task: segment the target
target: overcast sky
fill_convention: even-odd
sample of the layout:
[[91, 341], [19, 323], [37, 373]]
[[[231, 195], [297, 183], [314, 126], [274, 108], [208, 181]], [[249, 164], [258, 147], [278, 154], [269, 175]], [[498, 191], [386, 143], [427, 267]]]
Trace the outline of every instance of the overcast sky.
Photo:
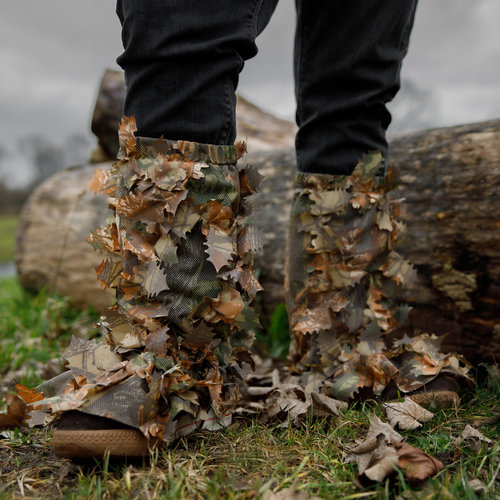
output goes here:
[[[106, 67], [116, 67], [115, 59], [121, 51], [120, 26], [114, 12], [114, 2], [110, 0], [0, 0], [0, 42], [2, 49], [0, 53], [0, 148], [14, 154], [22, 138], [34, 133], [49, 135], [54, 142], [62, 142], [70, 133], [89, 133], [90, 118], [99, 81]], [[420, 0], [410, 51], [404, 65], [403, 76], [408, 83], [394, 103], [395, 130], [456, 124], [500, 117], [499, 87], [500, 83], [500, 0]], [[248, 63], [240, 81], [240, 93], [265, 109], [292, 120], [294, 112], [292, 73], [292, 52], [294, 21], [293, 0], [281, 0], [273, 20], [259, 40], [260, 54]], [[12, 161], [0, 163], [1, 178], [11, 177]], [[21, 162], [18, 158], [15, 171], [22, 171]]]

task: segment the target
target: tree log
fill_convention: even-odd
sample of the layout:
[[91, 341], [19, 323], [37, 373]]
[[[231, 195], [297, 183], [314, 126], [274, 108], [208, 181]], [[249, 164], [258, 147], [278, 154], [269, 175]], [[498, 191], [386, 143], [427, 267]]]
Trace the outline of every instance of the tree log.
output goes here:
[[[447, 334], [444, 348], [464, 353], [471, 362], [500, 360], [500, 218], [495, 209], [500, 197], [500, 120], [488, 122], [406, 134], [391, 138], [391, 162], [400, 168], [402, 183], [392, 196], [405, 198], [407, 205], [406, 221], [408, 232], [401, 251], [413, 262], [418, 271], [418, 282], [410, 288], [401, 291], [397, 300], [408, 302], [413, 308], [410, 317], [410, 327], [441, 335]], [[25, 207], [19, 233], [16, 259], [19, 277], [23, 285], [32, 288], [51, 283], [59, 293], [72, 296], [78, 305], [92, 303], [102, 308], [110, 297], [99, 290], [92, 268], [101, 260], [83, 240], [88, 231], [104, 220], [106, 201], [87, 193], [85, 187], [95, 166], [85, 166], [58, 174], [37, 189]], [[251, 153], [242, 160], [257, 166], [265, 177], [261, 185], [259, 221], [265, 234], [265, 245], [257, 260], [261, 281], [265, 289], [261, 300], [265, 320], [283, 297], [284, 252], [295, 162], [293, 148], [283, 150]]]

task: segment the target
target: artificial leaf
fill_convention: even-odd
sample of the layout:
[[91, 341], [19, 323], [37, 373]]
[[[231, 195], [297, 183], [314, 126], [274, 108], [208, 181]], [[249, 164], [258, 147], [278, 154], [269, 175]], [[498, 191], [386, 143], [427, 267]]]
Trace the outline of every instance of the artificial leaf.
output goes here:
[[158, 295], [163, 292], [169, 289], [164, 271], [160, 266], [158, 261], [152, 261], [147, 264], [147, 268], [146, 272], [142, 281], [142, 285], [144, 289], [149, 297], [153, 297]]
[[29, 404], [44, 399], [43, 393], [39, 393], [34, 389], [29, 388], [21, 384], [16, 384], [16, 389], [18, 396], [22, 398], [25, 402]]
[[224, 231], [215, 226], [210, 226], [206, 244], [206, 253], [209, 255], [208, 259], [214, 266], [217, 272], [223, 267], [229, 264], [236, 252], [236, 247], [233, 238]]
[[145, 345], [145, 352], [151, 352], [158, 356], [165, 356], [168, 351], [168, 341], [170, 337], [167, 332], [169, 331], [168, 325], [158, 330], [151, 333], [146, 340]]
[[103, 252], [108, 251], [112, 253], [114, 252], [118, 252], [120, 248], [117, 237], [116, 226], [113, 225], [109, 231], [108, 228], [99, 228], [96, 230], [91, 232], [87, 240], [95, 250], [99, 252]]
[[116, 286], [118, 283], [118, 279], [123, 268], [121, 260], [115, 255], [111, 254], [110, 258], [104, 259], [99, 266], [95, 268], [97, 279], [100, 280], [102, 286], [106, 289], [106, 288]]
[[118, 155], [118, 159], [124, 159], [136, 157], [138, 154], [136, 146], [135, 133], [137, 129], [135, 118], [134, 116], [130, 117], [126, 117], [124, 116], [121, 121], [119, 127], [118, 136], [119, 134], [120, 151]]
[[187, 195], [187, 190], [184, 189], [180, 191], [175, 191], [165, 196], [163, 201], [165, 210], [170, 213], [175, 214], [179, 205], [182, 201], [186, 199]]
[[145, 239], [143, 234], [136, 230], [120, 230], [123, 246], [124, 249], [129, 251], [146, 261], [155, 260], [156, 256], [154, 246]]
[[245, 266], [241, 270], [239, 282], [246, 293], [250, 297], [255, 297], [256, 293], [263, 290], [263, 288], [255, 277], [251, 268]]
[[112, 351], [110, 347], [103, 343], [98, 343], [94, 340], [90, 341], [73, 336], [69, 347], [64, 351], [63, 356], [68, 362], [69, 367], [73, 368], [94, 374], [98, 374], [110, 368], [121, 361], [121, 357]]
[[434, 414], [417, 404], [409, 397], [405, 397], [404, 402], [384, 403], [383, 405], [390, 423], [394, 428], [397, 425], [400, 429], [407, 430], [412, 430], [422, 426], [421, 422], [429, 422], [434, 416]]
[[359, 474], [363, 474], [371, 480], [378, 482], [383, 482], [385, 478], [395, 472], [398, 461], [398, 456], [396, 451], [393, 446], [388, 446], [381, 434], [380, 437], [376, 440], [378, 448], [374, 449], [370, 457], [370, 461], [363, 467], [359, 465]]
[[172, 223], [171, 231], [180, 239], [185, 239], [188, 232], [190, 232], [201, 218], [199, 214], [191, 208], [187, 202], [181, 202], [175, 214]]
[[257, 191], [261, 182], [264, 177], [260, 173], [256, 167], [252, 165], [248, 165], [245, 169], [240, 170], [240, 184], [242, 192], [246, 195], [250, 195]]
[[230, 225], [233, 214], [231, 207], [223, 206], [220, 202], [211, 200], [207, 204], [206, 211], [207, 209], [207, 220], [210, 225], [214, 224], [222, 229], [228, 229]]
[[89, 190], [95, 194], [101, 192], [107, 195], [111, 196], [114, 194], [116, 187], [116, 177], [112, 171], [108, 169], [103, 171], [98, 169], [96, 169], [91, 179], [88, 184]]
[[242, 258], [249, 252], [256, 253], [261, 248], [263, 244], [263, 240], [262, 236], [260, 232], [253, 224], [249, 226], [245, 226], [238, 235], [237, 242], [238, 255]]
[[177, 247], [169, 236], [161, 236], [158, 240], [155, 245], [155, 250], [158, 256], [163, 263], [167, 265], [178, 264]]
[[309, 193], [309, 198], [313, 203], [310, 207], [310, 213], [317, 216], [329, 214], [345, 210], [348, 204], [350, 196], [345, 190], [338, 189], [336, 190], [326, 191], [314, 190]]
[[387, 263], [383, 269], [383, 275], [394, 280], [398, 285], [411, 283], [415, 281], [416, 277], [416, 271], [410, 263], [400, 255], [393, 251], [389, 254]]
[[[180, 167], [179, 162], [169, 162], [167, 163], [162, 163], [161, 168], [156, 171], [155, 178], [151, 178], [159, 188], [170, 192], [180, 183], [186, 179], [187, 171]], [[179, 197], [185, 198], [185, 195], [179, 195]]]

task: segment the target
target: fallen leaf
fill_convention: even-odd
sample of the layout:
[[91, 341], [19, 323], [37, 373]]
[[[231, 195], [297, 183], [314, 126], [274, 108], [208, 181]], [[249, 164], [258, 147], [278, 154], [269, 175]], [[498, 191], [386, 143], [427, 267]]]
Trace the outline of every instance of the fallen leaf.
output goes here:
[[483, 442], [488, 444], [488, 445], [492, 444], [492, 440], [484, 436], [481, 432], [469, 425], [466, 426], [459, 437], [453, 440], [454, 445], [458, 446], [465, 442], [476, 452], [480, 451]]
[[25, 419], [27, 413], [26, 402], [18, 396], [11, 394], [7, 394], [5, 397], [5, 401], [7, 405], [7, 414], [0, 414], [0, 429], [6, 429], [20, 427]]
[[390, 422], [391, 426], [396, 427], [396, 424], [400, 429], [407, 430], [412, 430], [422, 426], [421, 422], [429, 422], [434, 416], [434, 414], [417, 404], [410, 397], [405, 397], [404, 402], [386, 403], [383, 404], [387, 416]]
[[269, 491], [263, 496], [263, 500], [319, 500], [319, 497], [310, 497], [305, 490], [298, 491], [298, 479], [296, 479], [292, 486], [288, 488], [282, 489], [277, 492]]
[[402, 470], [405, 477], [412, 484], [421, 482], [430, 477], [436, 474], [444, 468], [443, 464], [438, 460], [419, 449], [412, 446], [406, 443], [395, 443], [394, 446], [397, 452], [398, 458], [398, 467]]
[[[358, 473], [361, 475], [365, 474], [370, 479], [374, 481], [381, 481], [386, 477], [395, 471], [394, 465], [397, 461], [394, 450], [391, 446], [395, 443], [402, 441], [403, 437], [398, 433], [388, 424], [381, 421], [374, 413], [370, 418], [370, 427], [365, 439], [361, 439], [355, 440], [355, 446], [348, 447], [350, 452], [345, 462], [355, 462], [358, 466]], [[364, 473], [368, 471], [368, 475]]]
[[379, 435], [377, 442], [377, 448], [372, 452], [370, 463], [375, 463], [368, 468], [366, 468], [362, 473], [360, 468], [360, 474], [363, 474], [372, 481], [381, 482], [388, 476], [395, 472], [398, 461], [398, 456], [396, 450], [391, 446], [387, 446], [384, 439]]
[[370, 419], [370, 428], [365, 440], [356, 440], [356, 446], [350, 448], [350, 454], [347, 458], [346, 462], [357, 462], [359, 474], [365, 476], [373, 481], [380, 482], [396, 471], [396, 467], [402, 470], [407, 480], [412, 483], [417, 483], [438, 472], [443, 468], [442, 463], [422, 451], [403, 442], [403, 438], [388, 424], [384, 423], [373, 414]]

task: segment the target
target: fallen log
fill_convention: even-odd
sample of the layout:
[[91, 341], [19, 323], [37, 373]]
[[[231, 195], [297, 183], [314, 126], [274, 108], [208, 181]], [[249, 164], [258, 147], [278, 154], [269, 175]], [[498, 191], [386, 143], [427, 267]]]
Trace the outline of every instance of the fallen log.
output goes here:
[[[472, 361], [500, 359], [500, 217], [496, 211], [500, 196], [500, 120], [406, 134], [391, 138], [391, 162], [400, 168], [402, 183], [393, 196], [406, 198], [408, 234], [402, 251], [417, 267], [419, 280], [413, 287], [401, 292], [398, 299], [409, 303], [413, 308], [410, 318], [410, 326], [432, 333], [447, 334], [445, 348], [463, 353]], [[106, 199], [89, 195], [85, 187], [96, 166], [88, 165], [60, 173], [47, 181], [36, 190], [23, 211], [18, 238], [16, 261], [20, 281], [25, 287], [34, 288], [49, 284], [59, 293], [71, 296], [76, 304], [84, 306], [90, 303], [102, 309], [110, 296], [99, 290], [92, 268], [101, 260], [83, 240], [88, 231], [102, 222], [106, 215]], [[295, 167], [295, 156], [292, 148], [248, 154], [245, 160], [257, 166], [265, 176], [260, 197], [261, 213], [258, 218], [266, 235], [266, 243], [257, 261], [265, 291], [262, 300], [264, 317], [268, 318], [274, 307], [283, 300], [284, 253], [292, 179]]]

